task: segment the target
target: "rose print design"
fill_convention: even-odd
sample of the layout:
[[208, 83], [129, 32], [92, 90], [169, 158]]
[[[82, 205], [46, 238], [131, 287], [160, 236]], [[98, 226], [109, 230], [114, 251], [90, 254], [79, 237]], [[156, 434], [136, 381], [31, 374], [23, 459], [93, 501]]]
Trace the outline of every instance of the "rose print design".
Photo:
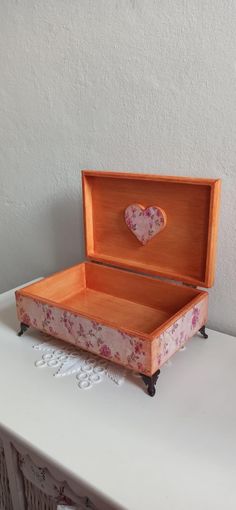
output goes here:
[[125, 221], [127, 226], [140, 242], [144, 245], [164, 228], [166, 224], [166, 216], [163, 210], [157, 207], [153, 206], [149, 207], [145, 209], [141, 206], [137, 204], [134, 204], [127, 207], [125, 211]]
[[151, 356], [148, 352], [148, 343], [138, 337], [131, 336], [120, 330], [106, 326], [97, 322], [62, 309], [53, 306], [49, 306], [36, 300], [17, 294], [17, 309], [19, 321], [23, 322], [23, 318], [27, 313], [27, 325], [31, 325], [53, 336], [55, 336], [86, 350], [110, 360], [138, 371], [142, 371], [147, 374], [147, 359]]
[[196, 326], [199, 320], [199, 318], [200, 312], [198, 307], [194, 307], [193, 309], [192, 316], [192, 328], [193, 330]]
[[160, 335], [152, 340], [145, 340], [140, 337], [131, 335], [121, 330], [113, 328], [54, 306], [45, 304], [37, 300], [23, 296], [16, 294], [17, 312], [20, 322], [24, 322], [60, 339], [86, 350], [127, 367], [138, 372], [145, 374], [153, 373], [159, 368], [198, 331], [203, 324], [206, 324], [207, 318], [207, 311], [208, 297], [204, 296], [202, 300], [188, 311], [170, 326]]
[[201, 326], [207, 322], [208, 301], [208, 297], [204, 297], [200, 302], [181, 317], [161, 334], [155, 341], [155, 350], [156, 354], [155, 365], [156, 370], [162, 366], [175, 352], [185, 345], [188, 340], [201, 328]]

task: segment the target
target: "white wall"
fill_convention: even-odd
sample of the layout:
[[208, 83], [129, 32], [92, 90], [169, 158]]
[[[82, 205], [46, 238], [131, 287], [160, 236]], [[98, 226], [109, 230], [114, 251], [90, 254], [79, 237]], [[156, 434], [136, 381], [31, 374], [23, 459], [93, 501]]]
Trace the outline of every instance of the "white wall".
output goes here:
[[236, 282], [235, 259], [236, 204], [235, 200], [236, 182], [236, 2], [227, 0], [0, 0], [0, 170], [1, 174], [0, 227], [0, 286], [3, 291], [40, 275], [44, 275], [77, 262], [83, 258], [83, 246], [80, 169], [90, 168], [223, 178], [223, 186], [217, 272], [215, 287], [211, 290], [209, 326], [236, 334]]

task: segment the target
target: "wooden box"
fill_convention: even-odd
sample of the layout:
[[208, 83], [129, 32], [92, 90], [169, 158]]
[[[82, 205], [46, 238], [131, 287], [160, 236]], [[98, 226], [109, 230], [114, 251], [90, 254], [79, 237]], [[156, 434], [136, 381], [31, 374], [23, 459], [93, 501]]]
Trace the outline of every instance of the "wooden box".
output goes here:
[[205, 335], [208, 307], [208, 293], [195, 287], [212, 287], [214, 278], [215, 257], [220, 180], [108, 172], [82, 171], [86, 255], [89, 260], [43, 279], [16, 292], [17, 313], [21, 324], [20, 335], [27, 327], [31, 326], [142, 374], [150, 395], [155, 394], [155, 385], [161, 366], [199, 330]]

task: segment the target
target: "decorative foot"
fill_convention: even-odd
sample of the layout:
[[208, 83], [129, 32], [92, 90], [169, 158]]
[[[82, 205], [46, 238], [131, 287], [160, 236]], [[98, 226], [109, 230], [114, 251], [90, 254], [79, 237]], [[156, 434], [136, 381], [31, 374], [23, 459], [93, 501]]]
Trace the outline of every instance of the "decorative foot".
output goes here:
[[17, 334], [18, 336], [22, 336], [24, 332], [26, 332], [29, 327], [29, 326], [22, 322], [20, 324], [20, 330]]
[[205, 325], [203, 325], [199, 330], [199, 331], [204, 338], [207, 339], [208, 338], [208, 334], [207, 336], [205, 329]]
[[158, 378], [160, 374], [160, 370], [157, 370], [152, 376], [148, 376], [143, 374], [141, 374], [141, 376], [144, 382], [147, 387], [147, 390], [148, 394], [152, 397], [154, 396], [156, 392], [156, 388], [155, 388], [157, 381]]

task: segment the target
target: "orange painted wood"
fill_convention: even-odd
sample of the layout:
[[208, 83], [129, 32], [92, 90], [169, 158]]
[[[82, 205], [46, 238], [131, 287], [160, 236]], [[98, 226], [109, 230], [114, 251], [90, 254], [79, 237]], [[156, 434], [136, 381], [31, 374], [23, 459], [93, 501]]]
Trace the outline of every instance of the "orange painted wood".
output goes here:
[[[207, 292], [181, 283], [210, 287], [213, 283], [214, 277], [220, 186], [220, 180], [157, 176], [105, 172], [83, 171], [83, 196], [86, 248], [87, 256], [94, 261], [81, 263], [57, 273], [17, 291], [16, 294], [28, 297], [73, 313], [148, 342], [146, 347], [150, 360], [150, 375], [156, 371], [158, 350], [157, 338], [162, 341], [160, 336], [170, 328], [190, 310], [195, 314], [194, 307], [204, 299], [204, 316], [200, 319], [205, 322], [207, 318]], [[165, 228], [151, 239], [151, 235], [155, 230], [154, 226], [150, 233], [145, 231], [146, 216], [141, 224], [142, 234], [140, 240], [148, 240], [143, 246], [133, 233], [133, 224], [134, 210], [127, 220], [132, 232], [125, 223], [124, 214], [127, 207], [132, 204], [140, 204], [143, 209], [153, 206], [161, 208], [167, 219]], [[181, 280], [179, 284], [168, 280]]]
[[209, 225], [207, 247], [206, 272], [206, 277], [208, 280], [208, 287], [212, 286], [214, 282], [214, 278], [216, 265], [216, 249], [218, 232], [219, 212], [220, 204], [221, 182], [220, 180], [217, 180], [214, 186], [214, 191], [211, 192], [210, 208], [209, 215]]
[[162, 281], [145, 276], [110, 267], [106, 267], [92, 262], [88, 262], [74, 266], [21, 289], [17, 293], [79, 314], [105, 324], [128, 332], [146, 339], [151, 340], [183, 314], [208, 293], [196, 289]]
[[100, 320], [105, 317], [108, 317], [111, 322], [119, 329], [121, 326], [126, 329], [136, 331], [143, 333], [150, 333], [161, 325], [170, 318], [170, 314], [160, 309], [155, 308], [119, 297], [115, 295], [108, 294], [90, 289], [85, 289], [62, 302], [66, 310], [68, 306], [78, 313], [82, 313], [87, 316], [91, 314]]
[[198, 295], [199, 291], [190, 287], [172, 284], [149, 277], [114, 268], [93, 263], [86, 263], [86, 287], [89, 288], [122, 298], [148, 306], [160, 309], [170, 314], [176, 313], [181, 308], [186, 305], [189, 301]]
[[59, 272], [53, 274], [43, 279], [24, 288], [19, 291], [21, 294], [36, 298], [41, 298], [46, 301], [56, 303], [61, 303], [67, 298], [74, 294], [78, 289], [81, 290], [86, 287], [85, 270], [85, 264], [82, 263]]
[[[90, 259], [140, 272], [148, 273], [196, 285], [208, 287], [213, 286], [214, 276], [216, 243], [219, 202], [220, 181], [213, 179], [199, 179], [193, 178], [91, 171], [83, 171], [84, 214], [86, 243], [86, 254]], [[124, 212], [127, 206], [133, 203], [139, 203], [145, 208], [152, 205], [160, 207], [164, 210], [167, 216], [167, 227], [143, 247], [129, 230], [124, 220]]]
[[185, 176], [174, 176], [153, 174], [135, 173], [122, 172], [104, 171], [100, 171], [92, 169], [86, 169], [82, 170], [82, 174], [93, 177], [95, 175], [102, 178], [105, 177], [128, 179], [134, 180], [132, 179], [147, 180], [157, 181], [172, 182], [188, 183], [204, 185], [212, 184], [219, 180], [219, 179], [202, 178], [198, 178]]

